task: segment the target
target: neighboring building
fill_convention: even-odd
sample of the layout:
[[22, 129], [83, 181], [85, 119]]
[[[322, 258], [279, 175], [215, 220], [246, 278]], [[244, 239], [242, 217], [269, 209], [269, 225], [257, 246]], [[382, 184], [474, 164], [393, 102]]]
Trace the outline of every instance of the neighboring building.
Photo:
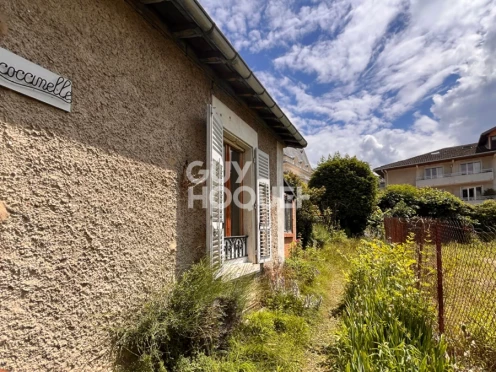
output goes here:
[[296, 148], [288, 147], [284, 149], [284, 163], [283, 167], [284, 173], [292, 172], [301, 178], [304, 182], [308, 183], [312, 174], [313, 170], [308, 160], [307, 156], [303, 148]]
[[296, 216], [296, 194], [294, 188], [289, 185], [285, 180], [284, 183], [285, 188], [284, 197], [285, 206], [284, 227], [284, 242], [285, 258], [289, 258], [292, 244], [297, 241]]
[[383, 178], [384, 185], [401, 184], [408, 184], [420, 187], [434, 187], [448, 191], [466, 201], [473, 204], [481, 203], [486, 198], [484, 194], [490, 189], [496, 189], [494, 173], [496, 165], [496, 126], [480, 135], [478, 143], [440, 149], [421, 155], [379, 167], [373, 170]]
[[[204, 256], [238, 274], [261, 271], [261, 264], [284, 255], [283, 147], [306, 147], [306, 142], [252, 72], [195, 0], [88, 0], [79, 2], [48, 0], [17, 0], [0, 3], [0, 11], [8, 22], [8, 33], [0, 42], [0, 369], [11, 371], [110, 371], [108, 328], [117, 326], [129, 312], [144, 301], [153, 291], [173, 282], [179, 273]], [[190, 190], [199, 195], [206, 184], [208, 193], [225, 183], [233, 194], [243, 185], [257, 190], [248, 210], [223, 205], [221, 195], [213, 193], [220, 203], [195, 201], [190, 209]], [[193, 161], [205, 162], [216, 177], [193, 187], [186, 174]], [[229, 175], [237, 172], [230, 160], [251, 166], [242, 182], [224, 179], [224, 167]]]
[[[283, 170], [285, 174], [290, 172], [296, 175], [306, 183], [308, 183], [312, 174], [313, 170], [309, 162], [306, 154], [303, 148], [285, 147], [284, 151]], [[285, 215], [285, 256], [289, 257], [291, 245], [297, 241], [296, 216], [296, 191], [286, 184], [285, 199], [286, 204]]]

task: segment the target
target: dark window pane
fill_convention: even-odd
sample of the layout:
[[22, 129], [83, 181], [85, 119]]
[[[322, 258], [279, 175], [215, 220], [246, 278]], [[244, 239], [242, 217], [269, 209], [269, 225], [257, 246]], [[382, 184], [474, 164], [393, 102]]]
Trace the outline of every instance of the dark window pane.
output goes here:
[[290, 202], [286, 202], [285, 205], [285, 232], [290, 233], [292, 232], [293, 226], [293, 212], [292, 208], [293, 204]]
[[[239, 152], [231, 148], [231, 164], [230, 175], [231, 173], [230, 183], [231, 195], [234, 197], [236, 190], [242, 186], [242, 182], [237, 182], [240, 175], [236, 168], [242, 169], [243, 164], [241, 164], [242, 160], [242, 154]], [[233, 198], [233, 202], [231, 204], [231, 236], [238, 236], [242, 235], [242, 211]], [[234, 166], [235, 162], [239, 167]]]

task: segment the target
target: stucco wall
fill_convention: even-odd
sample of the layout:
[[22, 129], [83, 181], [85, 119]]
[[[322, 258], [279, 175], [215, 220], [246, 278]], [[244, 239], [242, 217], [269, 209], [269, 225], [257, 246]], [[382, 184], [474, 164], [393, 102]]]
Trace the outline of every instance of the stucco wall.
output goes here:
[[[0, 225], [0, 367], [13, 371], [97, 371], [109, 369], [107, 328], [118, 325], [128, 311], [139, 305], [150, 292], [172, 281], [177, 274], [205, 253], [205, 211], [200, 208], [189, 210], [182, 175], [185, 162], [205, 159], [206, 107], [214, 93], [259, 133], [259, 146], [271, 156], [271, 179], [276, 184], [276, 140], [269, 129], [258, 123], [251, 111], [214, 86], [198, 67], [187, 59], [172, 41], [159, 33], [122, 0], [61, 1], [57, 0], [18, 0], [0, 3], [0, 10], [8, 21], [10, 30], [6, 38], [0, 39], [0, 46], [73, 81], [73, 111], [67, 113], [0, 87], [0, 198], [7, 206], [11, 216]], [[277, 218], [273, 218], [274, 241], [277, 241]]]
[[398, 169], [388, 170], [386, 178], [388, 185], [399, 184], [409, 184], [415, 186], [417, 177], [417, 171], [415, 167], [410, 168]]

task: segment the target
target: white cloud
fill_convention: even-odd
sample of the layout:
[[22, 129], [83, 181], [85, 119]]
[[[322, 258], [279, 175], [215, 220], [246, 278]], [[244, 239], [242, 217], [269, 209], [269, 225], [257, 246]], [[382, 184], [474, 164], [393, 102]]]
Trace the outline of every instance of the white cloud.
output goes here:
[[343, 154], [355, 155], [359, 158], [368, 162], [373, 168], [388, 163], [453, 145], [453, 138], [445, 133], [438, 131], [425, 132], [415, 128], [410, 130], [383, 128], [371, 134], [364, 134], [359, 127], [348, 125], [346, 126], [331, 126], [323, 129], [317, 133], [305, 136], [309, 144], [306, 151], [312, 164], [316, 164], [321, 157], [338, 151]]
[[337, 81], [344, 83], [353, 82], [366, 69], [374, 52], [374, 48], [384, 35], [390, 22], [405, 8], [405, 0], [384, 0], [380, 1], [366, 0], [361, 2], [350, 2], [351, 10], [348, 15], [350, 19], [342, 33], [338, 35], [336, 39], [319, 40], [311, 45], [294, 45], [289, 52], [275, 60], [276, 67], [303, 71], [309, 73], [316, 73], [318, 81], [323, 82]]
[[247, 49], [253, 52], [259, 52], [274, 47], [288, 47], [291, 43], [299, 40], [310, 33], [319, 30], [325, 33], [334, 33], [346, 20], [346, 15], [349, 10], [349, 3], [345, 0], [325, 0], [305, 6], [294, 0], [254, 0], [250, 1], [228, 0], [223, 1], [213, 0], [203, 0], [202, 4], [220, 27], [229, 37], [235, 46], [240, 49]]
[[[254, 0], [250, 2], [239, 0], [203, 0], [207, 9], [237, 47], [257, 58], [266, 59], [264, 70], [256, 73], [289, 117], [304, 134], [309, 143], [307, 152], [314, 165], [320, 158], [336, 151], [358, 156], [375, 166], [399, 160], [444, 147], [475, 141], [481, 132], [496, 125], [496, 0], [329, 0], [301, 3], [295, 0]], [[402, 114], [416, 110], [423, 111], [414, 114], [410, 122], [392, 126]], [[448, 76], [452, 84], [447, 89], [444, 85]]]

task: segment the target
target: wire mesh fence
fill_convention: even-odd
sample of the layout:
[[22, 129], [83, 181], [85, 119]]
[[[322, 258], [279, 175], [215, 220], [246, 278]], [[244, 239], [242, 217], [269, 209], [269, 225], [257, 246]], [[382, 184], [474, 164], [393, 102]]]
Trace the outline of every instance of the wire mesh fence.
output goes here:
[[384, 223], [386, 239], [393, 243], [403, 243], [412, 238], [416, 248], [416, 272], [419, 279], [419, 287], [435, 300], [438, 314], [438, 325], [440, 333], [444, 333], [450, 342], [455, 352], [467, 353], [467, 348], [477, 348], [474, 352], [486, 359], [486, 368], [496, 371], [496, 227], [475, 225], [463, 220], [444, 220], [420, 218], [411, 219], [395, 218], [385, 218]]

